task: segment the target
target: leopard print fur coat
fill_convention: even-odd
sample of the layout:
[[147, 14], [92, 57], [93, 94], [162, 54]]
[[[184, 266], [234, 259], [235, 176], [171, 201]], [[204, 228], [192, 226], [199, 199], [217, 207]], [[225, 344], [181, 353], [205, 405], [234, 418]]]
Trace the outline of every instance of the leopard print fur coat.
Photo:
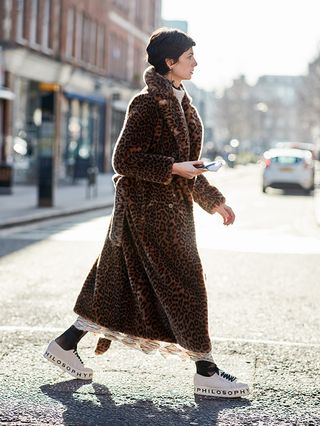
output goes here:
[[[213, 209], [225, 201], [218, 189], [210, 185], [204, 175], [190, 180], [172, 174], [172, 163], [199, 159], [202, 141], [202, 123], [187, 94], [183, 98], [182, 109], [169, 81], [149, 67], [144, 76], [146, 86], [130, 103], [123, 128], [116, 145], [113, 156], [113, 165], [116, 172], [115, 181], [116, 191], [113, 215], [105, 243], [101, 253], [91, 270], [78, 297], [74, 310], [79, 315], [110, 330], [149, 340], [175, 343], [188, 350], [201, 353], [211, 352], [211, 345], [208, 331], [207, 298], [201, 262], [197, 251], [193, 213], [193, 200], [211, 214]], [[101, 340], [100, 353], [109, 347], [110, 342]]]

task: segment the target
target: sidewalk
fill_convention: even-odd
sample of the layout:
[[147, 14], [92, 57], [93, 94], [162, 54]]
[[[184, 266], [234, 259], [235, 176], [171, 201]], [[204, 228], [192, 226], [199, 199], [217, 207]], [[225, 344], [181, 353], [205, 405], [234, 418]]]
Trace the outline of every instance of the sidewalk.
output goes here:
[[[55, 193], [55, 200], [54, 207], [50, 208], [37, 208], [37, 186], [14, 185], [13, 195], [0, 195], [0, 229], [34, 222], [45, 219], [64, 216], [102, 208], [112, 207], [114, 199], [114, 188], [112, 180], [112, 174], [99, 174], [97, 182], [97, 197], [94, 196], [94, 188], [91, 189], [91, 196], [89, 199], [87, 192], [87, 183], [85, 179], [80, 181], [74, 185], [62, 185], [56, 188]], [[317, 168], [316, 188], [314, 192], [314, 206], [317, 223], [320, 225], [320, 163]], [[225, 170], [225, 176], [235, 178], [235, 174], [240, 176], [246, 169], [240, 166], [233, 170]], [[245, 167], [251, 167], [250, 165]]]
[[320, 226], [320, 189], [316, 189], [314, 194], [315, 204], [314, 202], [315, 208], [315, 212], [316, 220], [319, 226]]
[[316, 220], [319, 226], [320, 226], [320, 163], [318, 160], [316, 163], [316, 170], [315, 183], [314, 198], [315, 214]]
[[112, 180], [112, 174], [100, 174], [97, 179], [97, 196], [95, 196], [95, 189], [92, 187], [88, 195], [87, 181], [84, 179], [72, 185], [62, 184], [55, 189], [54, 202], [54, 207], [49, 208], [37, 207], [37, 186], [14, 185], [12, 195], [0, 195], [0, 229], [33, 222], [50, 218], [65, 216], [77, 213], [103, 208], [112, 207], [114, 198], [114, 188]]

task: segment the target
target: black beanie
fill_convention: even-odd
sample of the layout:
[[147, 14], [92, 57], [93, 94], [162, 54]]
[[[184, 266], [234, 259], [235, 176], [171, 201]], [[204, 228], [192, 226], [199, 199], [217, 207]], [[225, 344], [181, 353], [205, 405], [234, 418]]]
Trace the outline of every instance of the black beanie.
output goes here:
[[149, 43], [146, 49], [148, 57], [147, 58], [148, 62], [155, 67], [156, 72], [163, 75], [169, 72], [169, 69], [165, 62], [166, 57], [175, 61], [188, 49], [195, 45], [194, 40], [186, 34], [178, 29], [160, 28], [153, 33], [150, 38]]

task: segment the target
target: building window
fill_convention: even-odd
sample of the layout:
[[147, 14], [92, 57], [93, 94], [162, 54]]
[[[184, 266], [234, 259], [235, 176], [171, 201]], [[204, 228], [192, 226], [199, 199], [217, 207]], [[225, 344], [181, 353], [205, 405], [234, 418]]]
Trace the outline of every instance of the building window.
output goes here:
[[94, 65], [96, 65], [96, 51], [97, 33], [97, 24], [95, 21], [91, 21], [90, 38], [90, 52], [89, 50], [90, 56], [90, 63]]
[[90, 24], [91, 22], [89, 18], [84, 15], [82, 19], [82, 41], [81, 58], [83, 61], [89, 63], [90, 61]]
[[26, 0], [17, 0], [17, 17], [16, 24], [17, 28], [16, 29], [16, 36], [18, 41], [24, 40], [28, 40], [29, 38], [29, 31], [30, 27], [29, 12], [28, 4]]
[[114, 77], [121, 77], [120, 72], [121, 74], [121, 65], [119, 68], [119, 64], [121, 59], [121, 50], [119, 37], [116, 34], [112, 33], [110, 35], [110, 57], [109, 62], [111, 69], [111, 75]]
[[51, 0], [43, 0], [43, 7], [42, 28], [42, 46], [45, 48], [51, 48], [50, 44], [51, 39], [50, 35], [51, 31], [51, 21], [50, 17], [51, 7]]
[[101, 171], [104, 167], [104, 146], [103, 129], [104, 125], [103, 108], [99, 105], [77, 100], [72, 98], [69, 102], [69, 107], [67, 111], [65, 109], [66, 123], [66, 136], [65, 155], [66, 175], [71, 177], [74, 180], [78, 178], [82, 178], [87, 176], [87, 168], [91, 165], [98, 165]]
[[133, 75], [133, 83], [135, 84], [139, 84], [142, 72], [143, 53], [142, 52], [140, 48], [136, 47], [135, 46], [134, 52], [134, 56]]
[[82, 45], [82, 36], [83, 16], [81, 12], [78, 12], [77, 14], [76, 25], [76, 38], [75, 55], [77, 59], [81, 59]]
[[122, 39], [121, 42], [121, 77], [126, 80], [128, 77], [127, 67], [128, 49], [128, 44], [126, 39]]
[[38, 0], [31, 0], [30, 21], [30, 42], [33, 44], [37, 44], [39, 40], [38, 26], [39, 8]]
[[129, 7], [129, 3], [128, 0], [113, 0], [113, 3], [116, 7], [125, 12], [128, 12]]
[[82, 28], [81, 30], [82, 34], [82, 38], [81, 53], [80, 58], [83, 60], [85, 60], [86, 52], [86, 46], [87, 42], [86, 35], [86, 23], [87, 19], [83, 13], [82, 22]]
[[24, 40], [28, 38], [27, 35], [27, 11], [26, 4], [25, 0], [17, 0], [16, 19], [16, 36], [17, 40]]
[[97, 66], [100, 68], [104, 68], [104, 64], [105, 46], [105, 28], [103, 25], [99, 25], [98, 27], [97, 42]]
[[68, 57], [72, 57], [74, 53], [74, 26], [75, 14], [75, 10], [74, 8], [70, 8], [68, 9], [67, 20], [67, 24], [66, 45], [66, 56]]
[[43, 12], [44, 2], [39, 0], [36, 0], [35, 11], [36, 9], [36, 14], [35, 18], [36, 24], [36, 44], [41, 46], [43, 34], [43, 19], [44, 15]]
[[127, 39], [123, 39], [116, 34], [112, 33], [110, 35], [110, 58], [109, 56], [110, 71], [112, 76], [118, 78], [123, 79], [127, 79], [127, 68], [128, 50], [128, 46]]
[[156, 18], [156, 11], [155, 2], [154, 0], [150, 0], [149, 5], [149, 24], [151, 29], [154, 30], [155, 26]]
[[143, 23], [143, 11], [142, 0], [136, 0], [135, 15], [135, 22], [136, 26], [141, 27]]
[[69, 110], [67, 120], [67, 139], [65, 155], [66, 174], [74, 179], [75, 179], [76, 167], [76, 161], [81, 142], [81, 108], [79, 100], [74, 99], [69, 101]]

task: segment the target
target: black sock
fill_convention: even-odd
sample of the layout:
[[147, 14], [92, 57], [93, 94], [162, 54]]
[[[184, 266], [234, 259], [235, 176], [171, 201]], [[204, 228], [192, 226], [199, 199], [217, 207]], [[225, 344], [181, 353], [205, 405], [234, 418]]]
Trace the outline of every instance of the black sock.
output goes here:
[[213, 362], [202, 360], [203, 361], [199, 360], [201, 361], [196, 361], [196, 365], [197, 373], [200, 375], [204, 376], [209, 377], [216, 373], [218, 369], [217, 365]]
[[77, 329], [73, 324], [70, 328], [65, 331], [62, 335], [58, 336], [55, 340], [57, 344], [63, 348], [61, 349], [67, 350], [76, 349], [78, 343], [81, 339], [87, 332], [82, 330]]

